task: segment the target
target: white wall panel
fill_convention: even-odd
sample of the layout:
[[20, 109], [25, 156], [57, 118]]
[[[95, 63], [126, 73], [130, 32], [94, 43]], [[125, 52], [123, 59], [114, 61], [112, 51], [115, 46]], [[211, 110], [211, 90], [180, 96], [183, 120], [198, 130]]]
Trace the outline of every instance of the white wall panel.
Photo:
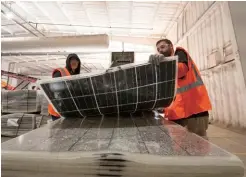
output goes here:
[[177, 23], [175, 23], [172, 27], [168, 34], [167, 38], [170, 39], [174, 44], [177, 40]]
[[[214, 2], [203, 1], [199, 2], [189, 2], [189, 3], [179, 18], [177, 25], [178, 29], [172, 28], [167, 37], [173, 41], [173, 43], [186, 48], [190, 54], [200, 70], [209, 94], [212, 103], [213, 109], [210, 116], [212, 120], [221, 122], [228, 125], [239, 126], [246, 127], [246, 111], [245, 107], [246, 103], [246, 89], [240, 59], [237, 54], [238, 50], [235, 41], [235, 35], [232, 29], [232, 24], [230, 16], [230, 12], [228, 6], [228, 2]], [[173, 32], [176, 31], [177, 41], [172, 39], [175, 39]]]
[[245, 119], [246, 111], [245, 107], [246, 101], [245, 102], [246, 95], [245, 88], [240, 80], [242, 80], [242, 74], [240, 71], [240, 67], [235, 61], [230, 62], [202, 72], [202, 76], [210, 96], [213, 108], [211, 112], [210, 117], [212, 120], [217, 121], [229, 125], [246, 127], [246, 123]]
[[242, 66], [244, 75], [245, 83], [246, 81], [246, 52], [245, 48], [246, 44], [245, 37], [246, 39], [246, 32], [245, 34], [246, 28], [246, 20], [245, 22], [246, 12], [245, 10], [246, 6], [246, 2], [244, 1], [236, 1], [230, 2], [229, 0], [228, 4], [230, 11], [231, 18], [233, 26], [233, 29], [231, 29], [235, 32], [237, 48], [238, 48], [238, 52]]

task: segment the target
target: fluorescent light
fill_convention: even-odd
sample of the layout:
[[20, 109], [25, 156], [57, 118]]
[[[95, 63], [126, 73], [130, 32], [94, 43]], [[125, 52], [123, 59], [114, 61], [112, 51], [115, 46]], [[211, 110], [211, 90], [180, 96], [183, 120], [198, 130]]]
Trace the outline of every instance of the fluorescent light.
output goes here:
[[7, 14], [6, 12], [6, 16], [8, 19], [12, 19], [14, 16], [14, 14], [12, 12], [8, 12]]

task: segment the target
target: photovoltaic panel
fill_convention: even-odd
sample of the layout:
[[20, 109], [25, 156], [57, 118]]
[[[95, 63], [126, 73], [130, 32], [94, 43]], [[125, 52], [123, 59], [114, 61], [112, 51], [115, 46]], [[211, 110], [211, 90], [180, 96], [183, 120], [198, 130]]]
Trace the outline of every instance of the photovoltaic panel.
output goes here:
[[175, 88], [177, 68], [177, 57], [170, 57], [165, 61], [161, 62], [160, 65], [155, 65], [148, 63], [138, 65], [134, 64], [128, 64], [120, 67], [114, 67], [107, 71], [95, 74], [78, 75], [39, 81], [40, 86], [49, 100], [60, 115], [64, 117], [83, 117], [127, 113], [134, 113], [143, 110], [149, 110], [161, 107], [166, 107], [170, 105], [175, 95]]

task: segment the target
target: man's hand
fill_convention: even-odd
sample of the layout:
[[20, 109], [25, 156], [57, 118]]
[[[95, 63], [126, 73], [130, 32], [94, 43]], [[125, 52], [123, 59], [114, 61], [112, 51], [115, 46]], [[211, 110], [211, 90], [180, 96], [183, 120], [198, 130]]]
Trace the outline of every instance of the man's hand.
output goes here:
[[106, 74], [107, 73], [111, 72], [109, 71], [113, 72], [123, 70], [121, 67], [122, 66], [117, 66], [109, 68], [106, 70]]
[[165, 56], [161, 54], [156, 54], [154, 55], [150, 55], [149, 58], [149, 63], [151, 63], [151, 64], [159, 66], [161, 61], [163, 61], [165, 58]]

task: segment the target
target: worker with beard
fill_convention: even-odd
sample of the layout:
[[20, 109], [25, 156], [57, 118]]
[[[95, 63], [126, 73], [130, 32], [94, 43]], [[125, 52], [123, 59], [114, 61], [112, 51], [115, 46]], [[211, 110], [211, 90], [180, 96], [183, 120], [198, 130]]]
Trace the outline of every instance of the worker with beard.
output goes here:
[[[52, 78], [62, 77], [67, 76], [80, 74], [81, 62], [79, 58], [76, 54], [69, 54], [66, 61], [66, 67], [62, 68], [58, 68], [54, 70], [52, 74]], [[53, 117], [52, 118], [53, 121], [59, 119], [57, 118], [61, 118], [60, 117], [59, 113], [56, 112], [51, 104], [49, 104], [48, 109], [49, 114]]]
[[169, 120], [173, 121], [182, 126], [186, 127], [189, 131], [206, 138], [206, 130], [208, 129], [209, 119], [209, 115], [208, 111], [212, 109], [209, 97], [205, 86], [202, 80], [200, 73], [191, 57], [187, 51], [181, 47], [177, 47], [174, 51], [174, 47], [171, 41], [167, 39], [160, 39], [156, 44], [157, 50], [159, 54], [153, 55], [150, 58], [150, 63], [159, 65], [163, 57], [168, 57], [176, 55], [178, 56], [178, 73], [177, 90], [176, 95], [172, 103], [168, 108], [164, 108], [164, 112], [165, 116]]

